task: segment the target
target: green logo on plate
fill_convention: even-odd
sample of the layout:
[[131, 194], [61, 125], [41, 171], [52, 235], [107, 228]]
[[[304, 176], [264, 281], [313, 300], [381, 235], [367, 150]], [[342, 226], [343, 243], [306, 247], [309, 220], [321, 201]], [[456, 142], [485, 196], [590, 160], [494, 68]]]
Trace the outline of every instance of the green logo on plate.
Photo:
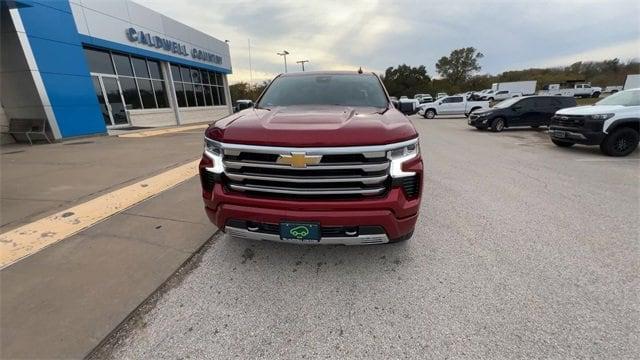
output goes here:
[[295, 237], [298, 238], [302, 238], [308, 235], [309, 233], [309, 229], [305, 226], [298, 226], [289, 230], [290, 234]]

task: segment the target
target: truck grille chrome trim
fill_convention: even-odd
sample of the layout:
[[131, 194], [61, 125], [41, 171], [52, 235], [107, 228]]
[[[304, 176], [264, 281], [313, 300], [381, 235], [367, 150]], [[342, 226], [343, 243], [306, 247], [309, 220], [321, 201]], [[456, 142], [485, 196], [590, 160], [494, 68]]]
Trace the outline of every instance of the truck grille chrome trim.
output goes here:
[[282, 240], [279, 235], [262, 232], [252, 231], [245, 229], [226, 226], [224, 231], [232, 237], [263, 241], [270, 241], [287, 243], [298, 244], [339, 245], [363, 245], [389, 243], [389, 240], [386, 234], [369, 234], [356, 236], [342, 237], [322, 237], [319, 241], [307, 242], [291, 240]]
[[246, 162], [230, 161], [224, 161], [225, 168], [230, 168], [237, 169], [245, 166], [276, 169], [299, 170], [311, 170], [316, 169], [329, 170], [352, 169], [361, 169], [367, 171], [382, 171], [390, 167], [388, 162], [383, 163], [365, 164], [360, 163], [358, 164], [330, 165], [319, 165], [309, 166], [305, 168], [297, 168], [286, 165], [276, 164], [277, 163], [254, 162], [244, 161]]
[[297, 177], [273, 176], [268, 176], [244, 174], [228, 173], [225, 175], [230, 179], [235, 181], [252, 180], [275, 181], [283, 182], [304, 183], [333, 183], [356, 182], [360, 182], [364, 184], [374, 184], [383, 182], [387, 177], [387, 175], [372, 177], [311, 177], [307, 176]]
[[386, 190], [384, 187], [367, 189], [355, 188], [306, 188], [297, 190], [290, 188], [255, 185], [243, 185], [229, 184], [231, 189], [239, 191], [247, 191], [262, 192], [278, 194], [305, 195], [373, 195], [381, 193]]
[[227, 190], [244, 192], [272, 197], [305, 198], [315, 198], [336, 196], [342, 198], [353, 198], [382, 195], [391, 187], [392, 165], [398, 165], [387, 155], [392, 151], [416, 145], [418, 138], [388, 145], [310, 148], [276, 147], [220, 143], [206, 139], [208, 143], [215, 143], [221, 150], [222, 158], [220, 162], [224, 170], [222, 181]]

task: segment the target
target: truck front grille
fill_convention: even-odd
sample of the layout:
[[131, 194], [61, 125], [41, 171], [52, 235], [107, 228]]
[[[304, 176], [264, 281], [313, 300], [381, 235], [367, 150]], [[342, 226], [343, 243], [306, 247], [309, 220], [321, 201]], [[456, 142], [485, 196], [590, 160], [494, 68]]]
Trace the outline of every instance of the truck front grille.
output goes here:
[[[322, 148], [309, 149], [309, 152], [293, 152], [285, 148], [252, 146], [245, 150], [235, 145], [234, 149], [225, 149], [223, 158], [225, 187], [230, 190], [244, 192], [252, 195], [293, 198], [316, 198], [339, 199], [383, 195], [390, 185], [389, 176], [389, 162], [385, 151], [367, 151], [366, 147]], [[302, 163], [290, 163], [293, 155], [303, 158]]]
[[583, 116], [571, 115], [555, 115], [552, 119], [551, 124], [564, 127], [579, 127], [583, 126], [585, 121]]

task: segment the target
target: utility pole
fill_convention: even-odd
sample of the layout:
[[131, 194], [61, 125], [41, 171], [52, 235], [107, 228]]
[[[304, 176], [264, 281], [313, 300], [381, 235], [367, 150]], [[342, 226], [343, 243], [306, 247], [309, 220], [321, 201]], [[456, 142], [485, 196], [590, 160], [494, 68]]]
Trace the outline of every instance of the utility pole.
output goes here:
[[302, 61], [297, 61], [295, 62], [301, 64], [302, 68], [303, 73], [305, 70], [305, 66], [304, 64], [310, 61], [308, 60], [300, 60]]
[[250, 40], [248, 37], [248, 46], [249, 64], [250, 78], [249, 87], [251, 88], [253, 82], [252, 77], [252, 69], [251, 52], [251, 47]]
[[283, 50], [283, 52], [279, 53], [276, 54], [284, 57], [285, 74], [286, 72], [287, 74], [287, 63], [286, 56], [290, 54], [287, 50]]

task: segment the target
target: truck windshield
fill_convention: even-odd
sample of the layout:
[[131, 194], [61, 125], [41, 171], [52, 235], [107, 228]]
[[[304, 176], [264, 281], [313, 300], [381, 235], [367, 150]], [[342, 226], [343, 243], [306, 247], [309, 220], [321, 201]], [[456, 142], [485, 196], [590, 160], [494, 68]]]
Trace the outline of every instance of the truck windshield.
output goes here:
[[610, 105], [633, 106], [640, 106], [640, 90], [627, 90], [629, 91], [624, 91], [611, 95], [600, 101], [595, 104], [597, 105]]
[[258, 107], [290, 106], [299, 105], [330, 105], [385, 108], [388, 106], [386, 96], [378, 79], [373, 75], [353, 75], [349, 74], [315, 75], [304, 75], [284, 76], [276, 78], [263, 95], [259, 102]]

